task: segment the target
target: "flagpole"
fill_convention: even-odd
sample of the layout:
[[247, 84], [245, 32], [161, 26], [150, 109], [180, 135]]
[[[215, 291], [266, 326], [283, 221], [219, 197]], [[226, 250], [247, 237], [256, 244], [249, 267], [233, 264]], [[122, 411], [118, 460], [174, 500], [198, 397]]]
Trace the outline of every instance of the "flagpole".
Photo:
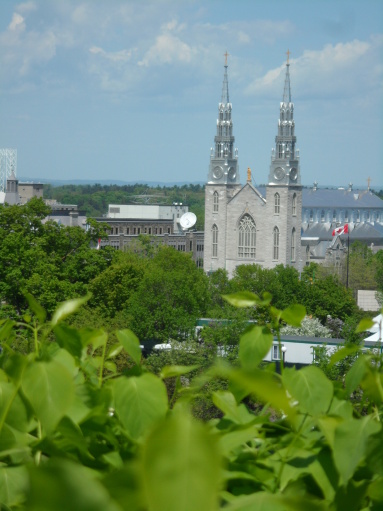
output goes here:
[[349, 234], [348, 232], [347, 241], [347, 266], [346, 283], [346, 287], [348, 290], [349, 278]]

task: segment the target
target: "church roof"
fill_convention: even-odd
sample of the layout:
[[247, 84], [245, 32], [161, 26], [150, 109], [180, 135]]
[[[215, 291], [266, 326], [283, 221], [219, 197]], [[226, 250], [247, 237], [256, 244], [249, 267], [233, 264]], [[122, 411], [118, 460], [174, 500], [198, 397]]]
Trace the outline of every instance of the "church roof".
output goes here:
[[[315, 190], [312, 188], [308, 189], [303, 187], [302, 192], [302, 208], [342, 208], [347, 209], [360, 208], [368, 208], [383, 209], [383, 200], [372, 192], [367, 190], [325, 189], [319, 188]], [[266, 196], [266, 186], [259, 186], [257, 188], [261, 195]]]
[[302, 206], [305, 208], [319, 208], [317, 207], [330, 208], [334, 207], [337, 208], [383, 208], [383, 201], [376, 195], [370, 191], [366, 190], [332, 189], [311, 189], [302, 189]]
[[[383, 225], [375, 222], [374, 223], [366, 222], [362, 222], [358, 223], [349, 223], [349, 232], [350, 242], [357, 240], [375, 240], [381, 242], [383, 235]], [[319, 223], [321, 222], [316, 222], [311, 224], [302, 224], [303, 230], [301, 237], [302, 241], [308, 238], [316, 238], [320, 240], [333, 240], [332, 233], [335, 225], [328, 222]], [[346, 239], [346, 235], [342, 235], [342, 239]]]

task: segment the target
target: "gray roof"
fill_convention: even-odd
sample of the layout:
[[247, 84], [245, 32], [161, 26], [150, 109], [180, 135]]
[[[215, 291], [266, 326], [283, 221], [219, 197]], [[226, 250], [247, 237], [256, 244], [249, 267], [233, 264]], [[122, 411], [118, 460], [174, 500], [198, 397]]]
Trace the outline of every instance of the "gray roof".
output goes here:
[[315, 189], [302, 189], [302, 206], [305, 208], [318, 208], [322, 207], [331, 208], [379, 208], [383, 209], [383, 201], [376, 195], [370, 191], [364, 190], [329, 189]]
[[[347, 209], [360, 208], [368, 208], [383, 209], [383, 200], [372, 192], [367, 190], [330, 189], [317, 188], [315, 191], [313, 188], [303, 188], [302, 193], [302, 208], [343, 208]], [[265, 198], [266, 194], [266, 186], [255, 187]]]
[[[362, 222], [358, 223], [348, 223], [349, 227], [349, 231], [350, 243], [356, 239], [361, 240], [359, 239], [382, 241], [383, 235], [383, 225], [376, 222], [372, 223], [368, 222]], [[319, 240], [333, 240], [332, 233], [335, 224], [324, 222], [322, 223], [316, 222], [308, 225], [307, 223], [302, 225], [303, 229], [302, 236], [302, 241], [306, 238], [319, 238]], [[342, 235], [342, 239], [346, 239], [346, 235]]]

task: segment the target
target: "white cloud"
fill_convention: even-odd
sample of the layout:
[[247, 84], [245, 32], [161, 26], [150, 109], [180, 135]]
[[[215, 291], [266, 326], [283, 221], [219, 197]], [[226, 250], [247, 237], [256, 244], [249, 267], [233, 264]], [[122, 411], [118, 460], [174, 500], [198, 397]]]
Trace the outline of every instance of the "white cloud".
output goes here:
[[[349, 97], [359, 93], [361, 89], [370, 90], [375, 89], [382, 79], [382, 67], [380, 63], [379, 52], [383, 44], [383, 38], [375, 37], [367, 41], [354, 40], [346, 43], [330, 44], [325, 45], [321, 50], [305, 50], [301, 56], [290, 60], [293, 91], [298, 90], [301, 97], [305, 96], [328, 97], [332, 96]], [[257, 95], [281, 95], [285, 65], [281, 65], [280, 67], [270, 70], [263, 76], [253, 81], [247, 88], [247, 93]]]
[[94, 46], [89, 49], [89, 52], [95, 55], [98, 55], [109, 61], [114, 62], [126, 62], [130, 59], [132, 55], [132, 51], [130, 50], [126, 50], [126, 49], [114, 52], [107, 52], [101, 48], [99, 47]]
[[33, 1], [29, 1], [18, 5], [16, 8], [18, 12], [23, 13], [27, 13], [33, 11], [37, 9], [36, 5]]
[[165, 33], [158, 36], [154, 44], [145, 54], [142, 60], [137, 64], [147, 67], [154, 64], [169, 64], [173, 62], [179, 62], [186, 63], [190, 62], [195, 51], [193, 48], [179, 38], [169, 33]]
[[21, 31], [25, 30], [25, 24], [23, 16], [17, 13], [14, 13], [11, 21], [8, 27], [8, 31], [13, 31], [17, 30]]
[[179, 23], [175, 18], [161, 25], [161, 32], [156, 38], [154, 43], [145, 53], [143, 57], [138, 63], [139, 66], [148, 67], [152, 65], [167, 64], [175, 62], [187, 63], [191, 61], [195, 50], [188, 44], [179, 38], [179, 34], [184, 31], [187, 27], [185, 23]]

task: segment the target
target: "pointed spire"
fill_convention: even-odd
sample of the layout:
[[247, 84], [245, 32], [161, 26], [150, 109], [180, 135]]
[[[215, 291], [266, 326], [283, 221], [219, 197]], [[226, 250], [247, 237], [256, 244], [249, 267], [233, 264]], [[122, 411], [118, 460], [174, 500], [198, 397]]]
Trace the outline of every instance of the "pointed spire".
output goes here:
[[228, 77], [228, 51], [224, 55], [225, 59], [224, 68], [224, 75], [221, 100], [218, 106], [218, 116], [216, 126], [216, 134], [214, 138], [214, 146], [211, 151], [208, 180], [209, 183], [232, 184], [239, 184], [238, 157], [238, 151], [234, 146], [235, 138], [233, 134], [232, 109], [232, 105], [229, 100]]
[[284, 88], [283, 99], [283, 103], [291, 103], [291, 94], [290, 79], [289, 68], [290, 64], [289, 61], [289, 57], [291, 52], [289, 50], [285, 53], [287, 54], [286, 71], [285, 81]]
[[227, 72], [228, 64], [228, 57], [229, 55], [227, 51], [224, 55], [225, 59], [225, 62], [224, 69], [225, 67], [223, 85], [222, 89], [222, 93], [221, 104], [225, 104], [229, 103], [229, 99], [228, 78]]

